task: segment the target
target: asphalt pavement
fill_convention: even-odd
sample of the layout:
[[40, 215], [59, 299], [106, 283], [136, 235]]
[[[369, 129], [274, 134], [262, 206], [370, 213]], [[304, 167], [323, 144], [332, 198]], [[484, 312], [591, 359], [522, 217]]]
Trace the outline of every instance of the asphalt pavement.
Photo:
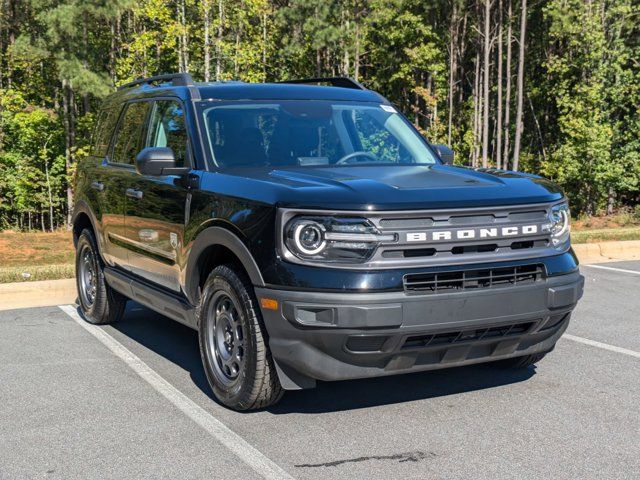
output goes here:
[[197, 333], [131, 302], [124, 320], [115, 326], [97, 327], [80, 324], [68, 308], [48, 307], [0, 312], [0, 479], [131, 479], [136, 478], [191, 479], [280, 478], [313, 479], [635, 479], [640, 478], [640, 262], [619, 262], [581, 268], [586, 278], [585, 296], [575, 312], [567, 336], [560, 340], [555, 350], [536, 367], [520, 371], [502, 371], [488, 365], [349, 382], [321, 383], [316, 390], [289, 392], [278, 405], [263, 411], [247, 413], [231, 412], [214, 402], [200, 363]]

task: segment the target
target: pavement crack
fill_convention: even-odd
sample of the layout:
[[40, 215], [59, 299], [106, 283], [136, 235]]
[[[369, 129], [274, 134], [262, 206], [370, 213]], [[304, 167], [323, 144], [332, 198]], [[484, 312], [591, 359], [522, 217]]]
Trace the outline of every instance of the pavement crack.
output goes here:
[[409, 452], [387, 455], [379, 455], [365, 456], [328, 462], [313, 464], [298, 464], [294, 467], [303, 468], [334, 467], [349, 463], [357, 463], [374, 460], [379, 461], [392, 461], [396, 460], [400, 463], [411, 462], [418, 462], [426, 459], [436, 457], [435, 453], [431, 452], [413, 451], [414, 452]]

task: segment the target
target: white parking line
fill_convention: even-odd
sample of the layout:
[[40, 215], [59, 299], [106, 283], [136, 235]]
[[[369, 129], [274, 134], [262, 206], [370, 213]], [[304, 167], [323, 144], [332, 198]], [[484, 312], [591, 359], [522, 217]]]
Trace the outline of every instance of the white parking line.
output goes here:
[[628, 355], [636, 358], [640, 358], [640, 352], [635, 351], [623, 348], [588, 339], [580, 337], [565, 333], [562, 337], [563, 338], [587, 345], [622, 354]]
[[98, 327], [87, 323], [82, 319], [73, 305], [66, 305], [58, 307], [67, 314], [77, 323], [102, 343], [159, 393], [206, 431], [220, 443], [230, 450], [257, 473], [266, 479], [281, 480], [293, 480], [292, 476], [241, 437], [194, 402], [168, 382], [128, 349], [110, 335]]
[[622, 269], [613, 267], [609, 267], [600, 265], [588, 264], [587, 264], [586, 264], [580, 266], [583, 266], [600, 269], [607, 270], [615, 271], [625, 273], [640, 275], [640, 271], [630, 270], [626, 269]]

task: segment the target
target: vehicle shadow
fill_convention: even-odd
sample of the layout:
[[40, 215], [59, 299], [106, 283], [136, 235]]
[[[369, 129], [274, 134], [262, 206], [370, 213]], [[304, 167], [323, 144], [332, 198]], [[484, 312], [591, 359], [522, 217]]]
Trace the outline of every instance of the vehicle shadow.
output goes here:
[[[288, 392], [278, 404], [266, 410], [273, 414], [335, 412], [432, 398], [502, 386], [525, 381], [535, 375], [535, 367], [505, 371], [487, 364], [369, 379], [335, 382], [318, 382], [317, 389]], [[120, 332], [189, 372], [192, 380], [197, 387], [215, 401], [200, 360], [197, 332], [133, 302], [129, 302], [125, 319], [113, 326]]]

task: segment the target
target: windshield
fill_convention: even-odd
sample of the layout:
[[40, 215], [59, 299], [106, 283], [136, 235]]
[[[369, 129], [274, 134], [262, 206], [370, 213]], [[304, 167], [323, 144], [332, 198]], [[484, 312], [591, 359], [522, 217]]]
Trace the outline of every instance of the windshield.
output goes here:
[[221, 167], [297, 166], [387, 165], [432, 164], [436, 163], [435, 155], [411, 125], [390, 105], [360, 104], [320, 101], [285, 101], [276, 103], [238, 103], [214, 106], [209, 103], [200, 104], [206, 131], [206, 140], [216, 164]]

